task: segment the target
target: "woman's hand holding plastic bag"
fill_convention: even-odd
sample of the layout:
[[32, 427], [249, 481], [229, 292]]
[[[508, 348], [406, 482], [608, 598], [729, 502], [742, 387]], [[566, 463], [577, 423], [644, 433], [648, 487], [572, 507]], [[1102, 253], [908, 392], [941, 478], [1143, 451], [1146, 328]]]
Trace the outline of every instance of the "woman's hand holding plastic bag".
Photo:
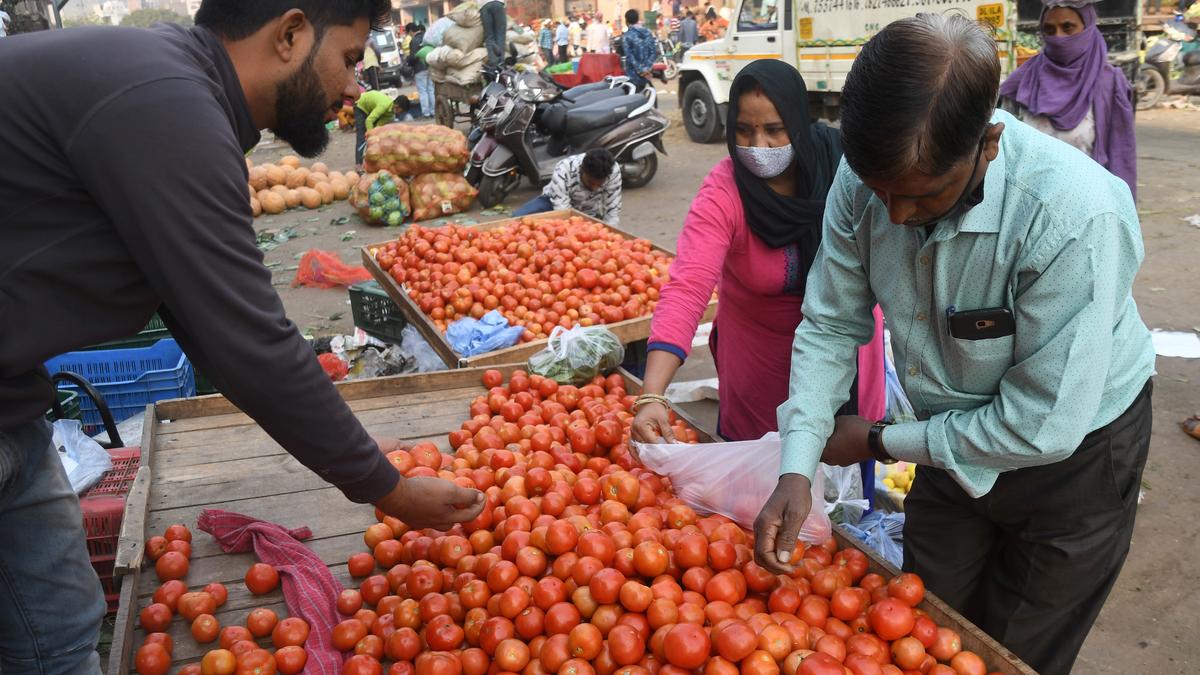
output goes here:
[[776, 541], [790, 553], [794, 549], [797, 538], [809, 543], [819, 543], [831, 537], [832, 528], [824, 509], [809, 509], [811, 502], [823, 503], [823, 483], [820, 477], [811, 485], [807, 478], [788, 474], [776, 483], [781, 460], [781, 446], [778, 434], [773, 432], [755, 441], [696, 444], [648, 444], [635, 442], [633, 446], [641, 462], [654, 471], [668, 477], [677, 495], [697, 511], [723, 514], [746, 528], [755, 527], [757, 532], [762, 513], [771, 508], [782, 515], [780, 500], [786, 500], [788, 518], [779, 518], [772, 537], [759, 537], [759, 546], [773, 546]]

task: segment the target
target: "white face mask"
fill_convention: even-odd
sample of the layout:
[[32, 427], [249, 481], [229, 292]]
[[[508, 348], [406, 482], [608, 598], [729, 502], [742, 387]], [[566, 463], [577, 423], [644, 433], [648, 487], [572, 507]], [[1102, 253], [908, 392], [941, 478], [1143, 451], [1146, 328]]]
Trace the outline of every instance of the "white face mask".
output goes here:
[[794, 148], [789, 144], [778, 147], [758, 147], [736, 146], [737, 159], [752, 173], [760, 178], [767, 179], [773, 178], [783, 173], [791, 164], [794, 158]]

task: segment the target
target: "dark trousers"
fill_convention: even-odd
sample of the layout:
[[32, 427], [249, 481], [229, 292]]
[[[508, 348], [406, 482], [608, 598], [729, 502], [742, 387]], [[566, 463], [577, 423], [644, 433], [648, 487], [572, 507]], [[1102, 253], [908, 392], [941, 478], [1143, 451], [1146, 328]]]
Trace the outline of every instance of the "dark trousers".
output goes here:
[[367, 82], [373, 90], [379, 91], [380, 87], [379, 78], [380, 69], [376, 66], [365, 68], [363, 72]]
[[355, 105], [354, 112], [356, 139], [355, 146], [355, 165], [362, 165], [366, 142], [365, 138], [367, 119], [367, 114]]
[[568, 45], [557, 45], [558, 55], [558, 60], [560, 63], [569, 61], [570, 57], [568, 53]]
[[1137, 399], [1113, 422], [1087, 435], [1071, 457], [1057, 463], [1001, 473], [990, 493], [972, 500], [945, 471], [922, 466], [905, 501], [904, 569], [920, 573], [928, 588], [1043, 675], [1067, 674], [1117, 578], [1129, 549], [1142, 475], [1151, 438], [1151, 383], [1147, 383]]
[[480, 7], [480, 16], [485, 38], [488, 55], [487, 64], [494, 68], [499, 68], [503, 61], [507, 24], [506, 8], [504, 2], [488, 2]]

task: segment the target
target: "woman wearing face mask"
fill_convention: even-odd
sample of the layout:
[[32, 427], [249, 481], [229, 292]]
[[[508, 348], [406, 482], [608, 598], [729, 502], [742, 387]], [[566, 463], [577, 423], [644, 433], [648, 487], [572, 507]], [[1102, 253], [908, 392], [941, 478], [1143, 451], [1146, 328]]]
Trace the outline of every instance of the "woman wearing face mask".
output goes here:
[[1125, 182], [1136, 197], [1136, 147], [1131, 87], [1122, 72], [1108, 63], [1106, 43], [1097, 26], [1097, 15], [1094, 5], [1086, 0], [1042, 0], [1044, 6], [1040, 21], [1044, 45], [1043, 50], [1017, 69], [1000, 87], [1001, 107], [1028, 124], [1081, 150]]
[[[842, 154], [837, 131], [809, 120], [806, 87], [798, 71], [780, 60], [761, 60], [744, 67], [731, 86], [727, 128], [729, 156], [713, 168], [694, 199], [678, 240], [678, 253], [653, 315], [643, 392], [661, 396], [688, 355], [701, 317], [715, 287], [720, 303], [709, 341], [720, 383], [719, 434], [730, 440], [752, 440], [777, 429], [776, 408], [788, 398], [793, 335], [801, 319], [805, 279], [820, 242], [825, 200]], [[850, 398], [858, 413], [876, 420], [885, 412], [881, 331], [859, 354], [859, 377]], [[638, 441], [673, 440], [666, 405], [652, 397], [640, 399], [631, 435]]]

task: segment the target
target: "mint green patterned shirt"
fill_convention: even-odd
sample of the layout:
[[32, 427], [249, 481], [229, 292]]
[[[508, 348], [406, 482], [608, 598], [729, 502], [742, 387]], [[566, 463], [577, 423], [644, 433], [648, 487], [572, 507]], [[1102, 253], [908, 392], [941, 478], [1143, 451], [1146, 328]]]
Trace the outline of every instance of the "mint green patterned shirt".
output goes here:
[[[777, 411], [783, 446], [781, 473], [800, 473], [811, 478], [833, 426], [835, 412], [845, 401], [853, 379], [856, 347], [872, 336], [872, 306], [880, 304], [890, 330], [898, 374], [920, 421], [889, 426], [882, 435], [885, 448], [894, 458], [945, 469], [974, 498], [989, 492], [999, 473], [1068, 459], [1086, 434], [1114, 420], [1133, 402], [1153, 372], [1155, 353], [1130, 291], [1144, 254], [1138, 218], [1128, 186], [1080, 151], [1040, 133], [1000, 110], [991, 121], [1005, 123], [998, 156], [986, 170], [983, 201], [965, 214], [939, 222], [928, 237], [924, 229], [891, 224], [886, 207], [843, 162], [828, 198], [822, 244], [807, 281], [802, 320], [794, 339], [789, 398]], [[949, 336], [947, 309], [959, 312], [1007, 307], [1016, 319], [1015, 335], [972, 341]]]

